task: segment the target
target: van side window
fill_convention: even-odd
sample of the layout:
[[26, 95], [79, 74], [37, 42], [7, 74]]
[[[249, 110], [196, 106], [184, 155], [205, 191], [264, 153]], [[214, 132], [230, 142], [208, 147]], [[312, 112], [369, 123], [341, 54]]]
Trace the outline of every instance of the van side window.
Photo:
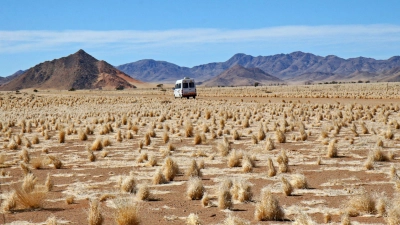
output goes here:
[[195, 86], [193, 82], [190, 82], [189, 85], [190, 88], [194, 88]]
[[183, 88], [188, 88], [188, 83], [183, 83]]
[[177, 83], [179, 84], [176, 84], [176, 88], [179, 89], [181, 88], [181, 83]]

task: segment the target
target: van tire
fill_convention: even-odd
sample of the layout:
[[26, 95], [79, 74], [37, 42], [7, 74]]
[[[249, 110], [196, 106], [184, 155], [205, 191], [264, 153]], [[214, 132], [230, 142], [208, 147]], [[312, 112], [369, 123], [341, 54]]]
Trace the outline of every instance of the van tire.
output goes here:
[[193, 96], [193, 99], [196, 99], [196, 96]]
[[189, 99], [189, 96], [187, 96], [187, 99]]

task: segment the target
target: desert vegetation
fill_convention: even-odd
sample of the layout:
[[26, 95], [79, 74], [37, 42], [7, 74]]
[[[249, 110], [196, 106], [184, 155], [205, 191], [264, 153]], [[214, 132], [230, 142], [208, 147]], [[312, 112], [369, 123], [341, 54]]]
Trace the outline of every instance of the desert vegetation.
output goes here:
[[79, 91], [72, 92], [40, 91], [0, 92], [0, 184], [2, 217], [0, 223], [73, 224], [87, 223], [94, 224], [268, 224], [272, 221], [281, 224], [396, 224], [400, 221], [399, 204], [400, 180], [399, 176], [400, 122], [400, 89], [397, 83], [379, 84], [355, 84], [267, 87], [199, 88], [197, 99], [174, 99], [171, 95], [145, 89], [117, 91]]

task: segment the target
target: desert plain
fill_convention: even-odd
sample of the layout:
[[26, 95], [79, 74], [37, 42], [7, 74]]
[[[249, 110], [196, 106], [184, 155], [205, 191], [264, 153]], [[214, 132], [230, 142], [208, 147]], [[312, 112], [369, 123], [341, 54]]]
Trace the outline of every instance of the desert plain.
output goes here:
[[400, 177], [400, 83], [395, 83], [343, 84], [243, 87], [197, 88], [197, 99], [174, 99], [171, 89], [142, 88], [119, 91], [86, 90], [70, 91], [46, 90], [22, 90], [18, 92], [0, 92], [0, 162], [1, 224], [230, 224], [400, 224]]

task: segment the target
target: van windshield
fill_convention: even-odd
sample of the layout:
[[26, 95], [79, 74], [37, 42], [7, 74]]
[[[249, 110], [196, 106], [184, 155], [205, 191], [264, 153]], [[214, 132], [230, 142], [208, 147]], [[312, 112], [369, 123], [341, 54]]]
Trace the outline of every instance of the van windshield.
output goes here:
[[183, 88], [188, 88], [188, 83], [183, 83]]

